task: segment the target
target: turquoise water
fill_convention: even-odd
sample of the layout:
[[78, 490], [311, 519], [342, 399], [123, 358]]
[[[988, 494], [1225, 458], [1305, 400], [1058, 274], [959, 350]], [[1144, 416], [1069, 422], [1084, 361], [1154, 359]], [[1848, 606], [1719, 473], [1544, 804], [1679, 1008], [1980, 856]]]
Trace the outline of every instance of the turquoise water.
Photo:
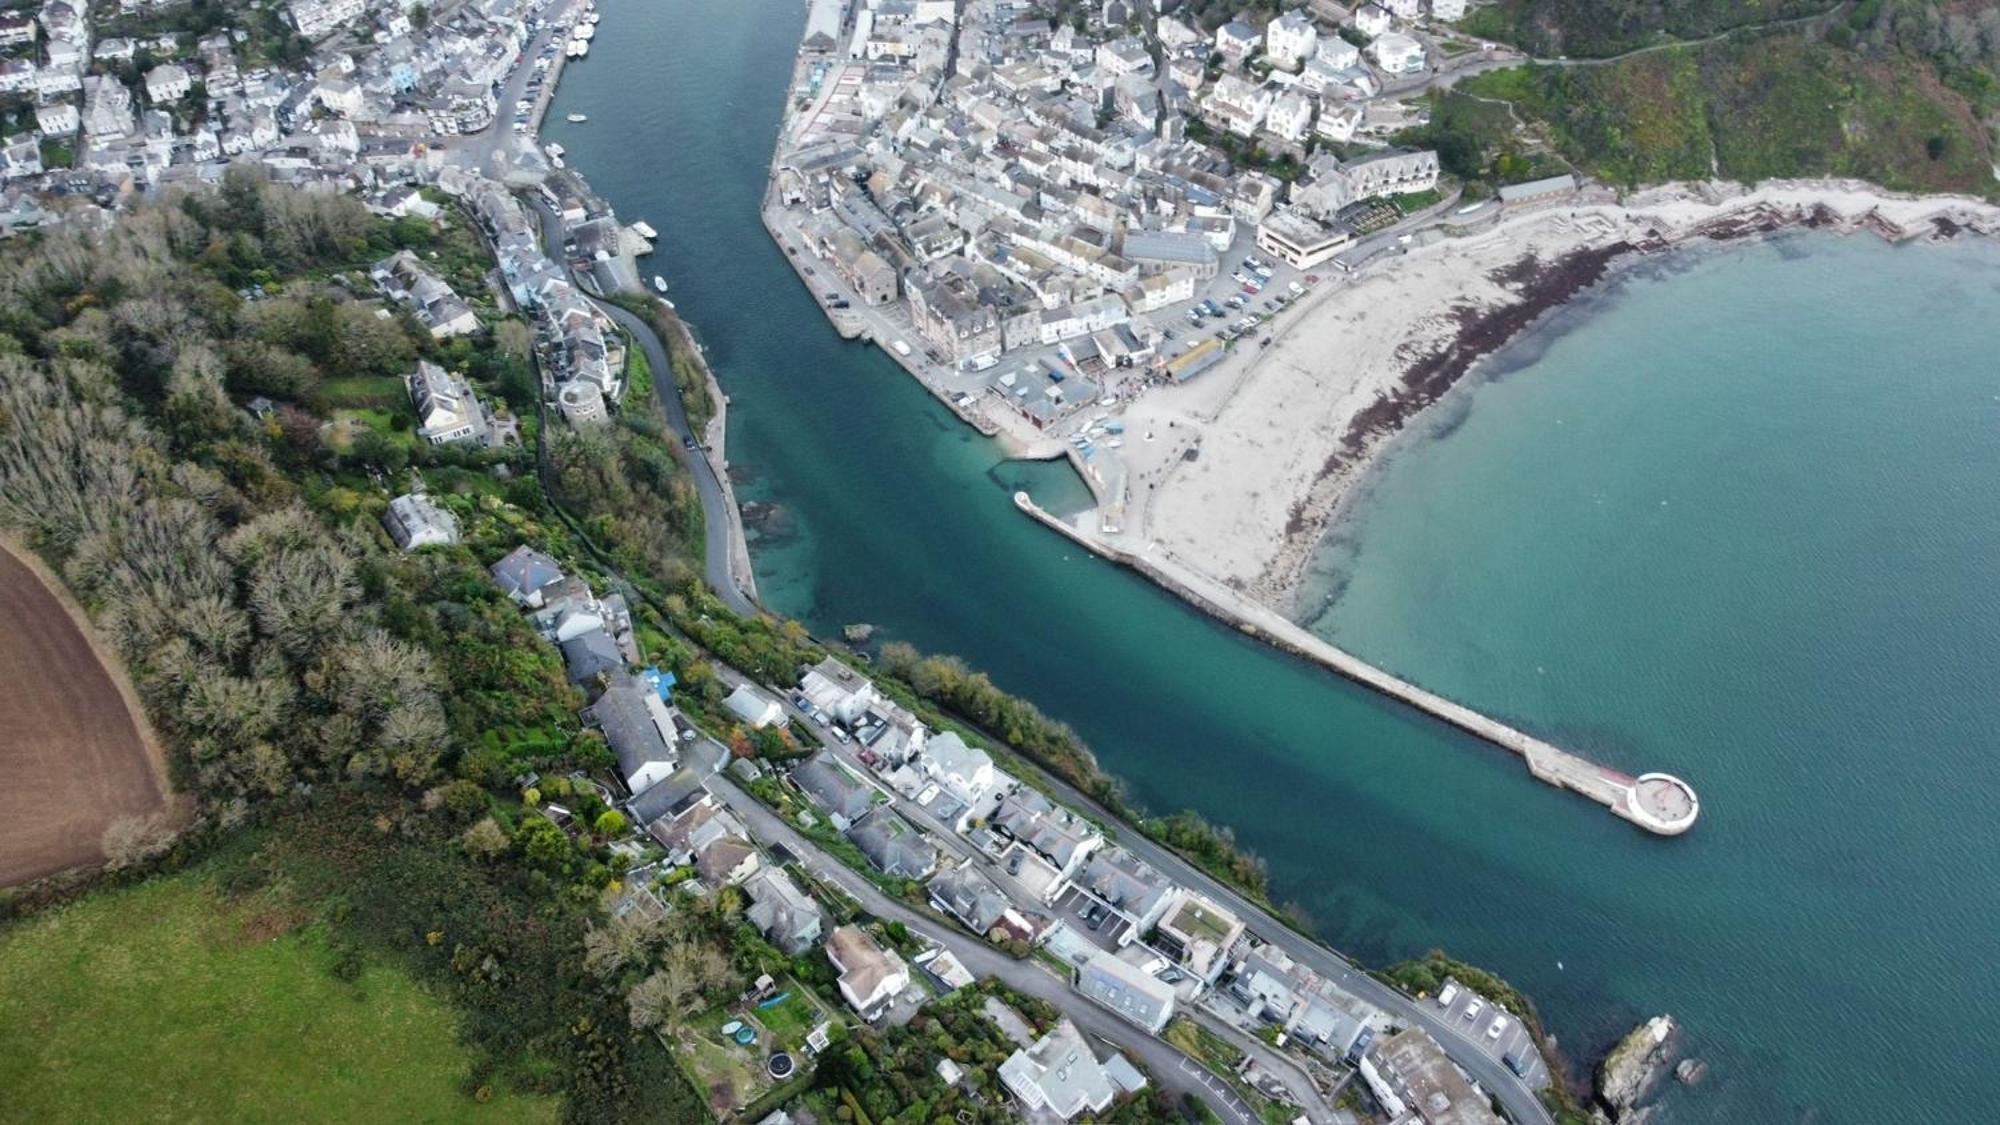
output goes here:
[[[1075, 726], [1148, 805], [1199, 808], [1269, 859], [1274, 886], [1338, 945], [1376, 962], [1440, 945], [1504, 972], [1533, 994], [1563, 1041], [1590, 1055], [1648, 1013], [1673, 1010], [1716, 1066], [1709, 1084], [1673, 1106], [1682, 1121], [1907, 1120], [1909, 1100], [1978, 1117], [2000, 1091], [1984, 1062], [2000, 1044], [1991, 1019], [1992, 897], [2000, 850], [1977, 803], [1993, 781], [1978, 744], [1936, 683], [1911, 676], [1860, 718], [1828, 703], [1913, 653], [1955, 652], [1964, 683], [1995, 664], [1977, 651], [1978, 599], [1994, 571], [1967, 543], [1853, 525], [1837, 536], [1800, 500], [1767, 506], [1761, 538], [1802, 539], [1804, 556], [1872, 549], [1883, 567], [1964, 566], [1910, 575], [1904, 602], [1847, 610], [1848, 633], [1807, 612], [1804, 632], [1717, 556], [1681, 589], [1621, 586], [1589, 602], [1595, 628], [1625, 627], [1647, 647], [1609, 648], [1575, 630], [1551, 639], [1579, 592], [1539, 557], [1505, 601], [1541, 624], [1490, 623], [1484, 603], [1460, 604], [1453, 621], [1415, 605], [1446, 581], [1383, 552], [1406, 540], [1365, 505], [1356, 515], [1369, 547], [1331, 618], [1337, 635], [1395, 668], [1623, 766], [1683, 770], [1708, 801], [1703, 826], [1679, 842], [1647, 838], [1592, 805], [1530, 781], [1516, 759], [1218, 627], [1135, 577], [1092, 558], [1013, 512], [1007, 492], [1023, 486], [1053, 504], [1074, 503], [1078, 485], [1062, 465], [1008, 465], [875, 350], [837, 340], [755, 216], [803, 8], [787, 0], [602, 0], [605, 22], [588, 61], [566, 74], [549, 132], [627, 219], [646, 219], [663, 233], [653, 263], [704, 340], [732, 403], [729, 443], [747, 497], [779, 503], [786, 532], [753, 548], [763, 598], [822, 632], [862, 620], [927, 649], [956, 652]], [[1878, 307], [1890, 323], [1936, 319], [1928, 289], [1891, 270], [1963, 282], [1951, 314], [1974, 334], [2000, 307], [1977, 247], [1890, 251], [1861, 241], [1816, 241], [1788, 277], [1808, 308]], [[1848, 436], [1843, 462], [1895, 447], [1864, 412], [1846, 427], [1801, 412], [1846, 410], [1859, 378], [1786, 365], [1803, 390], [1775, 417], [1696, 394], [1672, 407], [1719, 443], [1739, 420]], [[1897, 412], [1950, 397], [1981, 371], [1928, 329], [1896, 355]], [[1571, 531], [1576, 575], [1592, 583], [1622, 583], [1628, 550], [1663, 550], [1608, 516], [1598, 538]], [[1524, 411], [1522, 458], [1550, 459], [1593, 401], [1581, 385], [1537, 438]], [[1995, 466], [1966, 456], [1955, 536], [1993, 524], [1983, 486]], [[1628, 302], [1709, 284], [1699, 267], [1667, 283], [1637, 283], [1602, 302], [1600, 324], [1622, 334]], [[1802, 459], [1785, 476], [1834, 494], [1849, 474], [1880, 480], [1892, 473]], [[1474, 405], [1461, 434], [1474, 433], [1487, 403], [1544, 382], [1527, 371], [1456, 397]], [[1471, 438], [1410, 444], [1375, 494]], [[1994, 433], [1992, 388], [1977, 388], [1952, 417], [1962, 432]], [[1633, 479], [1705, 473], [1715, 455], [1682, 451]], [[1781, 354], [1763, 330], [1725, 349], [1739, 368]], [[1486, 542], [1468, 537], [1451, 547], [1464, 569], [1502, 567]], [[1831, 581], [1798, 603], [1866, 601], [1871, 589]], [[1869, 507], [1930, 526], [1919, 503], [1882, 494]], [[1535, 694], [1515, 673], [1537, 663], [1571, 695]], [[1702, 346], [1713, 333], [1698, 319], [1665, 333], [1674, 348]], [[1511, 490], [1487, 501], [1546, 524], [1550, 498], [1524, 511]], [[1716, 717], [1697, 722], [1672, 697], [1699, 689]], [[1956, 458], [1932, 427], [1919, 430], [1924, 460]], [[1696, 492], [1650, 496], [1676, 515], [1697, 513]], [[1869, 638], [1867, 653], [1815, 646], [1853, 634]], [[1923, 631], [1948, 624], [1971, 638], [1949, 647]], [[1952, 491], [1947, 480], [1911, 474], [1904, 487]], [[1376, 560], [1427, 587], [1397, 590]], [[1872, 781], [1874, 808], [1855, 808], [1854, 792]], [[1726, 283], [1736, 258], [1706, 266]], [[1472, 487], [1445, 476], [1425, 488]]]
[[[2000, 915], [2000, 829], [1983, 803], [2000, 779], [1994, 675], [2000, 656], [2000, 379], [1992, 326], [2000, 321], [2000, 251], [1988, 243], [1892, 248], [1872, 239], [1801, 236], [1647, 266], [1544, 328], [1399, 441], [1320, 559], [1318, 632], [1451, 696], [1617, 760], [1684, 771], [1706, 798], [1694, 863], [1662, 865], [1655, 900], [1677, 912], [1661, 938], [1726, 967], [1676, 976], [1662, 1002], [1693, 1019], [1698, 1039], [1729, 1038], [1833, 1089], [1838, 1075], [1782, 1058], [1804, 1048], [1799, 1024], [1827, 1037], [1829, 1065], [1868, 1054], [1909, 1068], [1869, 1082], [1991, 1117], [1958, 1095], [1984, 1094], [1997, 991], [1989, 973]], [[1883, 1036], [1919, 1036], [1921, 1044], [1881, 1046]]]

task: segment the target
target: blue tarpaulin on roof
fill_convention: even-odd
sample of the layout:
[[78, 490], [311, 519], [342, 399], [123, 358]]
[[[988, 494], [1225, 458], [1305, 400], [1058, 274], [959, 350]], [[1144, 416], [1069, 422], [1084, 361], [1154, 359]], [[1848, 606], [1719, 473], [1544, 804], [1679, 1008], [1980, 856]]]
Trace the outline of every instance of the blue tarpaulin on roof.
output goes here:
[[671, 690], [677, 683], [675, 675], [670, 671], [663, 671], [655, 666], [648, 666], [644, 671], [643, 675], [647, 682], [653, 686], [663, 701], [671, 702]]

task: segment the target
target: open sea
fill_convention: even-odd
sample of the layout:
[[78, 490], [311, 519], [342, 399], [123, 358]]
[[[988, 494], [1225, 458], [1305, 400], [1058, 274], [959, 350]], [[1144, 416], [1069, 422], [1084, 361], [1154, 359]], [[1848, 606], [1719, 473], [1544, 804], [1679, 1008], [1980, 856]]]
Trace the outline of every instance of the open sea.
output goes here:
[[1201, 810], [1267, 859], [1277, 897], [1300, 905], [1335, 945], [1377, 963], [1440, 946], [1504, 974], [1533, 995], [1554, 1032], [1578, 1057], [1593, 1057], [1644, 1016], [1673, 1012], [1713, 1071], [1701, 1088], [1666, 1095], [1672, 1122], [1986, 1121], [1999, 1101], [2000, 819], [1983, 807], [2000, 783], [2000, 484], [2000, 249], [1977, 243], [1892, 248], [1866, 237], [1797, 236], [1639, 263], [1487, 364], [1394, 444], [1317, 561], [1309, 606], [1312, 627], [1396, 672], [1620, 768], [1674, 770], [1701, 791], [1704, 818], [1688, 838], [1661, 841], [1529, 778], [1518, 759], [1220, 627], [1133, 575], [1095, 559], [1013, 511], [1015, 487], [1060, 510], [1086, 500], [1066, 466], [1008, 464], [875, 349], [837, 339], [756, 215], [804, 7], [793, 0], [599, 0], [605, 18], [589, 59], [568, 69], [546, 132], [628, 221], [646, 219], [663, 235], [643, 273], [665, 273], [731, 398], [729, 445], [742, 497], [780, 508], [751, 543], [763, 599], [825, 634], [859, 621], [927, 650], [954, 652], [1075, 726], [1146, 805]]

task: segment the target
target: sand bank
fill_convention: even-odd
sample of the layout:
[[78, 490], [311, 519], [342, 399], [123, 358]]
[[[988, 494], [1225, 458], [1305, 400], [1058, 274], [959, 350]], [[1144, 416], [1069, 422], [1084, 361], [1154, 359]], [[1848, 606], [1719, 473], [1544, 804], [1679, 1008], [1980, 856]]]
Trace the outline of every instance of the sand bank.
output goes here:
[[1661, 251], [1688, 240], [1744, 238], [1791, 227], [1870, 231], [1892, 239], [2000, 233], [2000, 208], [1971, 198], [1897, 196], [1857, 182], [1771, 182], [1750, 190], [1736, 185], [1669, 185], [1612, 202], [1565, 204], [1504, 219], [1489, 229], [1378, 257], [1350, 276], [1332, 272], [1301, 308], [1282, 319], [1270, 348], [1238, 348], [1230, 360], [1189, 384], [1150, 392], [1127, 410], [1128, 433], [1150, 438], [1128, 443], [1124, 458], [1133, 484], [1117, 533], [1082, 527], [1123, 551], [1141, 551], [1158, 566], [1183, 569], [1288, 614], [1303, 572], [1349, 491], [1387, 439], [1479, 362], [1550, 310], [1598, 281], [1620, 256]]

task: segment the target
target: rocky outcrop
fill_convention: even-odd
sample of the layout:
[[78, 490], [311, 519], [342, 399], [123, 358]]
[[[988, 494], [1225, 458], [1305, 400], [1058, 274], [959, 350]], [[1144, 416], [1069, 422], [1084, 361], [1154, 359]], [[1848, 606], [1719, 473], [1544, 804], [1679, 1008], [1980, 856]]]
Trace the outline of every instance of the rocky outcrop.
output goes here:
[[1627, 1035], [1602, 1062], [1598, 1074], [1597, 1097], [1610, 1120], [1622, 1123], [1641, 1122], [1647, 1117], [1637, 1106], [1668, 1068], [1671, 1043], [1677, 1028], [1672, 1016], [1663, 1015], [1650, 1019]]

